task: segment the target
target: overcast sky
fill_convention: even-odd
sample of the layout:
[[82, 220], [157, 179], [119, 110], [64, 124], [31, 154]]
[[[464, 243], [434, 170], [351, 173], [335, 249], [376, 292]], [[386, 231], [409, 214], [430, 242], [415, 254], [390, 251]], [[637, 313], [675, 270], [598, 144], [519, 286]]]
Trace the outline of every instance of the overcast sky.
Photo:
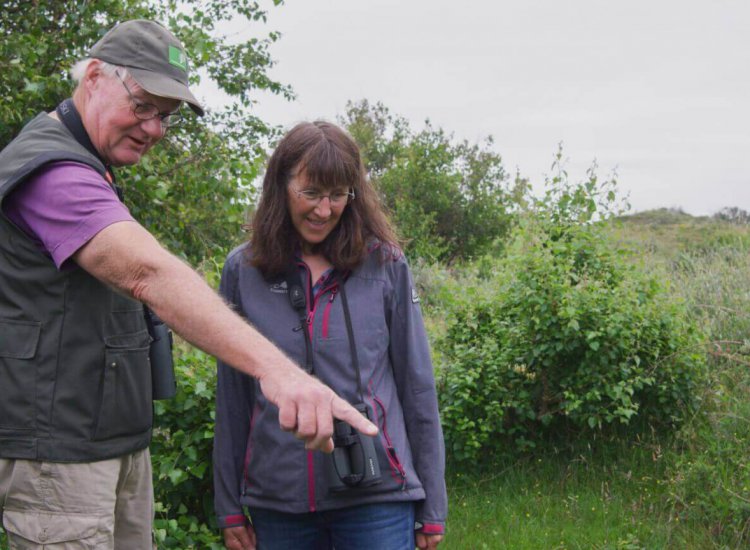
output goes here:
[[586, 167], [596, 158], [602, 177], [616, 167], [622, 191], [629, 192], [634, 211], [676, 205], [693, 214], [710, 214], [724, 206], [750, 207], [750, 0], [463, 0], [288, 0], [284, 6], [269, 9], [268, 30], [278, 30], [284, 35], [271, 51], [278, 64], [270, 74], [279, 81], [293, 85], [299, 99], [292, 103], [262, 95], [256, 112], [268, 122], [289, 127], [296, 121], [318, 118], [333, 120], [344, 111], [347, 100], [381, 101], [394, 113], [406, 117], [417, 130], [426, 118], [459, 138], [476, 142], [491, 134], [509, 172], [519, 171], [537, 185], [544, 180], [559, 142], [563, 142], [569, 173], [575, 180], [583, 179]]

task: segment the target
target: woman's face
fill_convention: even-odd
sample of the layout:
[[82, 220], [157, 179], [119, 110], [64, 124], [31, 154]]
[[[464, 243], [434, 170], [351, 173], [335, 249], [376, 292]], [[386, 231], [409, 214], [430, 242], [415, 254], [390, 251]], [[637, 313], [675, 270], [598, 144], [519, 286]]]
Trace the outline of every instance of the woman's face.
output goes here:
[[305, 176], [304, 172], [298, 172], [291, 179], [287, 187], [288, 208], [292, 223], [300, 238], [302, 243], [303, 252], [308, 252], [312, 246], [323, 242], [338, 223], [348, 202], [348, 188], [338, 188], [325, 191], [309, 185]]

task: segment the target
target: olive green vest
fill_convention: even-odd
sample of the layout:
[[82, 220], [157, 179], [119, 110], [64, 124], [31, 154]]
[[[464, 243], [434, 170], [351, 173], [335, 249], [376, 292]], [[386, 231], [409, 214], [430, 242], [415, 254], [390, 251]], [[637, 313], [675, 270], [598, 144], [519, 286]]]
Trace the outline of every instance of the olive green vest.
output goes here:
[[150, 441], [152, 421], [151, 379], [148, 355], [150, 341], [140, 303], [117, 293], [72, 263], [68, 269], [58, 270], [50, 257], [2, 214], [2, 203], [11, 191], [19, 188], [38, 167], [53, 161], [70, 160], [87, 164], [103, 175], [107, 172], [101, 161], [79, 144], [62, 123], [42, 112], [0, 153], [0, 457], [67, 462], [93, 461], [122, 455], [147, 447]]

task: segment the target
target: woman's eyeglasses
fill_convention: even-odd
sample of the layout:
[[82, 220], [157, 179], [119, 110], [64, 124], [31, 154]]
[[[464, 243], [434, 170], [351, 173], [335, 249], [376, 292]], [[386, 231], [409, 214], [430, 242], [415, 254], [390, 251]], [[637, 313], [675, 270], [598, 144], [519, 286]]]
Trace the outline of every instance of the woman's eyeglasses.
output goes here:
[[293, 187], [291, 187], [298, 197], [303, 199], [311, 205], [318, 205], [324, 198], [328, 198], [332, 206], [341, 206], [346, 204], [350, 201], [355, 199], [355, 195], [354, 191], [335, 191], [328, 194], [321, 193], [320, 191], [312, 189], [299, 190]]

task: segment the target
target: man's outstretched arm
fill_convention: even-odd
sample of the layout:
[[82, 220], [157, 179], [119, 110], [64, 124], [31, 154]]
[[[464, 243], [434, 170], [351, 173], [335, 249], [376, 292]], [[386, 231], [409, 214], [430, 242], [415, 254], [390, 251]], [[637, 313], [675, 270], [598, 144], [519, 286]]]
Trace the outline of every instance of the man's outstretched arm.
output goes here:
[[178, 334], [199, 348], [259, 380], [264, 396], [279, 407], [280, 426], [305, 441], [308, 448], [330, 452], [332, 448], [333, 417], [343, 420], [365, 434], [375, 435], [377, 428], [326, 386], [299, 368], [269, 341], [227, 306], [194, 270], [164, 249], [151, 234], [136, 222], [127, 221], [112, 224], [101, 231], [73, 255], [73, 260], [93, 276], [147, 305]]

